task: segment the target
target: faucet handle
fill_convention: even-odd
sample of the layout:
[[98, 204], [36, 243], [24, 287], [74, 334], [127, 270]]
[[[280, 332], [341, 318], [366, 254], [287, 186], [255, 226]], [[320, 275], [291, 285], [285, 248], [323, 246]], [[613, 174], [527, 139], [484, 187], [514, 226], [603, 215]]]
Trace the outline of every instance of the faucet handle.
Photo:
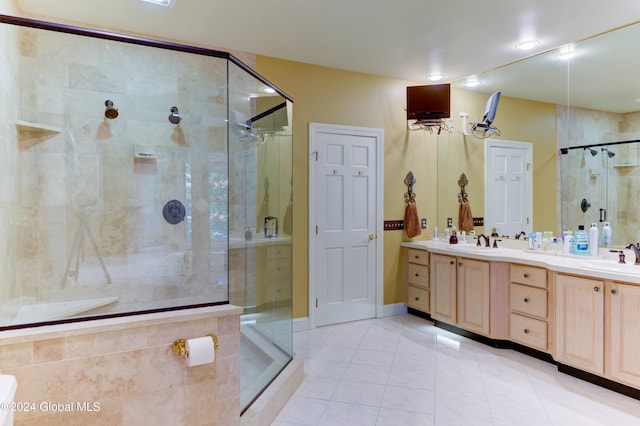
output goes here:
[[497, 242], [499, 241], [503, 241], [500, 239], [495, 239], [494, 237], [493, 244], [492, 248], [498, 248]]

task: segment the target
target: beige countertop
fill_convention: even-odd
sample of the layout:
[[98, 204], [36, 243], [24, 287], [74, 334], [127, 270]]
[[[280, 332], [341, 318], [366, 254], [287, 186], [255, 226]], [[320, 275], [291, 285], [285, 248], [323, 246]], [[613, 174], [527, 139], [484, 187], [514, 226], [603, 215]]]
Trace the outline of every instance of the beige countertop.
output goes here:
[[[618, 255], [601, 248], [601, 256], [597, 257], [568, 255], [560, 253], [556, 256], [551, 252], [537, 252], [526, 249], [526, 244], [521, 241], [500, 241], [501, 247], [495, 248], [478, 247], [474, 244], [458, 244], [452, 245], [447, 242], [428, 240], [423, 241], [409, 242], [400, 243], [402, 247], [428, 250], [429, 252], [475, 259], [499, 262], [509, 262], [542, 267], [553, 271], [574, 274], [601, 279], [619, 281], [640, 284], [640, 265], [634, 265], [635, 257], [632, 251], [624, 250], [627, 264], [617, 264]], [[563, 245], [558, 245], [560, 251]]]

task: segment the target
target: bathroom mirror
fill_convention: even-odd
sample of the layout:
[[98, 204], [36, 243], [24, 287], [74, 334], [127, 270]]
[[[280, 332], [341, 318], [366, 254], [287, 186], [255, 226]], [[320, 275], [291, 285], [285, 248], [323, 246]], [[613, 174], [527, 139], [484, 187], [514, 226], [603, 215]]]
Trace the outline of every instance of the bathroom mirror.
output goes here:
[[[558, 182], [557, 201], [558, 209], [557, 232], [596, 222], [602, 227], [605, 216], [613, 228], [613, 245], [617, 246], [640, 239], [636, 230], [637, 224], [639, 173], [635, 165], [638, 161], [636, 141], [640, 139], [640, 102], [640, 83], [636, 80], [640, 66], [640, 56], [631, 54], [640, 35], [640, 24], [633, 24], [537, 55], [469, 78], [481, 81], [476, 88], [465, 87], [466, 79], [453, 84], [454, 89], [490, 94], [498, 90], [506, 97], [556, 104]], [[560, 154], [560, 148], [593, 146], [594, 154], [585, 149], [570, 149], [566, 155]], [[584, 213], [581, 208], [582, 199], [587, 199], [592, 206]], [[559, 54], [577, 52], [571, 59], [561, 59]], [[446, 171], [447, 164], [439, 161], [439, 170]], [[501, 126], [499, 106], [496, 124]], [[522, 117], [522, 125], [530, 125], [526, 117]], [[480, 216], [483, 212], [477, 211], [473, 216]], [[439, 179], [439, 195], [442, 184]], [[470, 115], [470, 120], [479, 118]]]

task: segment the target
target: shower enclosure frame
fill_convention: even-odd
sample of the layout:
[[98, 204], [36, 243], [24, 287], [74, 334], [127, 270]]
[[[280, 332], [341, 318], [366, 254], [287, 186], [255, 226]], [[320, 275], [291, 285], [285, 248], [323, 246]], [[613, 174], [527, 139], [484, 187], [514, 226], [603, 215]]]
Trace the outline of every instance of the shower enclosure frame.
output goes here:
[[[45, 30], [69, 34], [137, 45], [223, 59], [227, 59], [227, 75], [229, 71], [229, 61], [260, 82], [273, 88], [277, 94], [283, 97], [286, 101], [293, 102], [292, 98], [233, 55], [228, 52], [142, 37], [115, 33], [107, 31], [92, 29], [15, 16], [0, 14], [0, 23], [41, 30]], [[126, 317], [143, 314], [165, 312], [229, 304], [229, 289], [228, 287], [226, 300], [220, 301], [128, 311], [78, 317], [72, 317], [40, 322], [0, 326], [0, 331], [69, 323], [82, 322], [100, 319]], [[227, 105], [227, 126], [229, 126], [229, 105]], [[227, 82], [226, 91], [226, 97], [229, 98], [229, 85]], [[227, 145], [229, 142], [229, 132], [227, 132]], [[227, 248], [229, 238], [227, 235]], [[233, 284], [229, 283], [229, 287]]]

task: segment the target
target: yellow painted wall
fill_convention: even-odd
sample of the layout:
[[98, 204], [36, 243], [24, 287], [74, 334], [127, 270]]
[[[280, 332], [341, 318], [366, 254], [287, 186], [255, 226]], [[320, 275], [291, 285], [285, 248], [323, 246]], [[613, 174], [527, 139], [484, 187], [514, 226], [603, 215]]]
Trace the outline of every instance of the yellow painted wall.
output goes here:
[[[417, 180], [414, 188], [419, 216], [427, 219], [430, 228], [414, 240], [431, 238], [432, 230], [438, 215], [438, 187], [443, 183], [453, 184], [454, 188], [441, 187], [440, 193], [452, 192], [453, 201], [458, 193], [457, 180], [462, 169], [476, 184], [483, 181], [484, 154], [481, 141], [471, 137], [465, 138], [455, 130], [451, 133], [432, 134], [427, 131], [408, 131], [406, 123], [406, 86], [418, 83], [334, 69], [257, 55], [255, 70], [294, 99], [293, 179], [294, 183], [293, 318], [308, 316], [308, 161], [308, 124], [312, 122], [378, 128], [384, 129], [384, 220], [403, 219], [405, 205], [403, 195], [406, 190], [403, 180], [408, 171], [413, 171]], [[538, 199], [548, 201], [543, 207], [535, 206], [536, 227], [555, 230], [555, 105], [502, 98], [496, 121], [502, 131], [502, 139], [534, 142], [534, 205]], [[384, 237], [384, 304], [402, 303], [401, 251], [398, 243], [408, 240], [404, 231], [385, 231]], [[452, 91], [452, 115], [455, 127], [460, 130], [459, 111], [467, 111], [474, 120], [480, 119], [488, 95], [459, 91]], [[438, 155], [443, 159], [457, 159], [453, 164], [439, 164]], [[483, 188], [472, 195], [483, 203]], [[475, 217], [483, 214], [479, 203]], [[453, 205], [457, 218], [457, 201]], [[458, 174], [453, 180], [446, 176]]]

